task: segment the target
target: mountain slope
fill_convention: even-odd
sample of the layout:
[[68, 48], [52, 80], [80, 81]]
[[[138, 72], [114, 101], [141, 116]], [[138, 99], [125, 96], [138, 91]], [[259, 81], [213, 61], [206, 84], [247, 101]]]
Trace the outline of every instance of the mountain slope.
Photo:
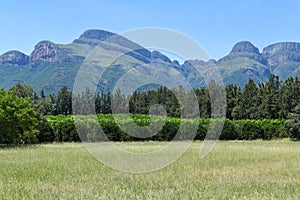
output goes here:
[[271, 73], [278, 75], [283, 80], [290, 76], [300, 76], [300, 43], [290, 42], [285, 42], [273, 44], [265, 48], [260, 52], [258, 48], [248, 41], [243, 41], [234, 45], [230, 53], [217, 61], [213, 60], [206, 62], [194, 60], [195, 61], [187, 61], [181, 65], [176, 61], [171, 61], [168, 57], [157, 51], [152, 52], [133, 42], [117, 34], [102, 30], [86, 30], [80, 37], [69, 44], [58, 44], [48, 41], [41, 41], [36, 44], [32, 53], [28, 55], [18, 51], [10, 51], [0, 56], [0, 87], [8, 88], [19, 82], [23, 82], [32, 85], [35, 90], [39, 90], [44, 89], [46, 93], [54, 92], [55, 94], [64, 84], [72, 89], [75, 77], [78, 70], [82, 63], [91, 51], [96, 46], [111, 52], [128, 52], [123, 57], [112, 63], [99, 82], [99, 87], [103, 90], [111, 90], [119, 79], [130, 69], [134, 70], [138, 66], [139, 73], [145, 74], [150, 73], [148, 69], [142, 66], [150, 63], [176, 70], [182, 75], [187, 78], [193, 87], [205, 86], [203, 79], [192, 65], [196, 64], [205, 70], [217, 65], [221, 73], [225, 84], [235, 84], [242, 87], [251, 78], [258, 82], [267, 80]]

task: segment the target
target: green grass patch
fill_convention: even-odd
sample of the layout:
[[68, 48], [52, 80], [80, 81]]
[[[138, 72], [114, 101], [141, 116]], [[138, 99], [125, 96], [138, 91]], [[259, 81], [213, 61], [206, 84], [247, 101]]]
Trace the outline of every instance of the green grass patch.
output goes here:
[[[116, 171], [102, 164], [90, 155], [82, 143], [46, 144], [18, 148], [0, 148], [0, 193], [1, 199], [202, 199], [300, 199], [300, 143], [285, 140], [260, 141], [220, 141], [209, 155], [203, 160], [199, 162], [199, 153], [201, 142], [195, 142], [187, 152], [177, 161], [164, 169], [150, 173], [142, 174], [130, 174]], [[168, 142], [130, 142], [127, 149], [131, 151], [144, 151], [165, 145]]]

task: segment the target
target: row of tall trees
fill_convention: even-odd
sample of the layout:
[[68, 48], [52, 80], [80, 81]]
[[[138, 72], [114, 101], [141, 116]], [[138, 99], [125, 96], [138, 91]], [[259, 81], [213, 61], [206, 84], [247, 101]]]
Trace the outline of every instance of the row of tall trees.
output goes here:
[[[226, 104], [226, 114], [226, 118], [239, 120], [240, 119], [286, 119], [289, 113], [295, 112], [295, 108], [300, 102], [300, 82], [298, 78], [290, 77], [286, 80], [284, 82], [280, 81], [278, 76], [271, 75], [268, 81], [257, 84], [251, 79], [249, 79], [248, 83], [242, 88], [232, 84], [226, 86], [222, 88], [213, 82], [206, 88], [202, 87], [193, 91], [197, 96], [200, 113], [200, 118], [210, 118], [212, 113], [212, 101], [222, 101], [220, 97], [226, 93], [226, 102], [220, 102], [218, 105]], [[166, 88], [158, 88], [160, 89], [143, 92], [135, 92], [130, 98], [130, 111], [133, 113], [147, 113], [148, 108], [154, 103], [162, 103], [166, 108], [168, 115], [176, 117], [180, 115], [180, 105], [176, 98], [173, 91], [171, 91]], [[225, 108], [219, 108], [221, 112]]]
[[279, 76], [271, 75], [267, 83], [260, 82], [257, 86], [251, 78], [242, 90], [234, 85], [230, 85], [226, 86], [227, 104], [227, 110], [226, 117], [230, 119], [286, 119], [289, 113], [294, 112], [295, 107], [299, 104], [300, 90], [300, 82], [298, 78], [289, 77], [286, 81], [280, 83]]
[[[29, 143], [48, 141], [52, 141], [57, 130], [64, 131], [65, 128], [54, 130], [52, 125], [46, 120], [45, 115], [69, 115], [73, 113], [85, 114], [98, 113], [106, 114], [111, 113], [123, 113], [128, 111], [134, 114], [148, 114], [148, 113], [160, 115], [165, 113], [161, 110], [162, 106], [169, 117], [180, 117], [183, 113], [186, 118], [193, 117], [197, 106], [199, 109], [201, 118], [213, 118], [217, 117], [215, 114], [226, 112], [226, 116], [234, 125], [234, 130], [240, 126], [238, 122], [234, 123], [234, 120], [253, 119], [289, 119], [280, 121], [280, 126], [284, 126], [281, 122], [285, 121], [285, 128], [289, 133], [291, 138], [300, 139], [300, 125], [299, 121], [300, 111], [300, 82], [298, 78], [291, 77], [282, 83], [276, 75], [271, 75], [267, 82], [256, 84], [251, 78], [248, 83], [242, 88], [235, 85], [228, 85], [225, 87], [218, 86], [215, 82], [211, 82], [207, 88], [199, 88], [192, 91], [186, 91], [182, 86], [172, 89], [161, 87], [156, 89], [144, 91], [136, 91], [132, 94], [127, 96], [118, 89], [113, 94], [101, 92], [93, 93], [88, 88], [80, 94], [73, 94], [66, 86], [62, 87], [58, 94], [50, 94], [46, 95], [43, 90], [38, 94], [28, 85], [18, 83], [13, 87], [7, 91], [0, 89], [0, 143], [20, 143], [24, 142]], [[76, 131], [72, 129], [69, 133], [71, 140], [77, 141]], [[212, 106], [215, 103], [226, 106], [217, 107], [217, 109]], [[269, 125], [262, 129], [265, 131], [269, 128]], [[64, 141], [59, 136], [58, 141]], [[194, 96], [196, 101], [192, 101]]]
[[[123, 113], [129, 110], [130, 113], [141, 114], [147, 114], [153, 105], [158, 104], [163, 106], [168, 116], [175, 117], [179, 117], [184, 109], [182, 103], [185, 97], [191, 97], [192, 93], [196, 95], [200, 112], [200, 118], [210, 118], [212, 113], [212, 101], [222, 101], [226, 108], [220, 108], [220, 112], [224, 109], [226, 109], [226, 118], [231, 119], [286, 119], [289, 113], [293, 112], [295, 108], [300, 102], [300, 82], [298, 78], [289, 77], [286, 81], [281, 82], [278, 76], [271, 75], [267, 82], [256, 84], [252, 79], [242, 88], [231, 84], [222, 88], [213, 82], [206, 88], [202, 87], [188, 92], [181, 87], [170, 89], [163, 87], [146, 91], [136, 91], [132, 94], [127, 96], [123, 94], [117, 89], [115, 94], [99, 92], [95, 94], [87, 88], [85, 92], [75, 95], [65, 86], [59, 91], [57, 95], [53, 94], [45, 95], [43, 90], [38, 94], [33, 91], [31, 87], [23, 84], [18, 84], [10, 89], [16, 96], [21, 97], [32, 98], [34, 107], [37, 112], [43, 115], [56, 115], [60, 114], [67, 115], [74, 113], [86, 114], [93, 113], [100, 113], [105, 114], [114, 112]], [[222, 91], [226, 93], [226, 99], [218, 98], [218, 95], [225, 95]], [[73, 113], [72, 103], [76, 105]], [[192, 107], [197, 105], [189, 105]], [[188, 110], [193, 110], [193, 107]]]

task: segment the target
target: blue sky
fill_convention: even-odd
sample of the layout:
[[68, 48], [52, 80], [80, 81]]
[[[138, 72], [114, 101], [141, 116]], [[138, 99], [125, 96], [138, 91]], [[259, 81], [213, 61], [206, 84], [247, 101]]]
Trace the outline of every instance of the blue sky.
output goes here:
[[0, 47], [0, 54], [12, 49], [17, 49], [28, 54], [32, 51], [34, 46], [38, 41], [46, 39], [58, 43], [69, 43], [80, 35], [84, 30], [94, 28], [102, 29], [117, 32], [121, 32], [140, 27], [159, 27], [171, 29], [178, 31], [194, 39], [204, 48], [211, 57], [218, 59], [228, 53], [236, 42], [243, 40], [249, 40], [260, 49], [272, 43], [283, 41], [300, 41], [300, 10], [300, 1], [294, 0], [278, 0], [224, 1], [208, 0], [210, 1], [193, 1], [187, 0], [181, 1], [151, 0], [153, 1], [133, 0], [122, 1], [120, 0], [87, 0], [83, 1], [57, 0], [48, 1], [32, 0], [23, 1], [13, 0], [0, 2], [0, 24], [1, 28]]

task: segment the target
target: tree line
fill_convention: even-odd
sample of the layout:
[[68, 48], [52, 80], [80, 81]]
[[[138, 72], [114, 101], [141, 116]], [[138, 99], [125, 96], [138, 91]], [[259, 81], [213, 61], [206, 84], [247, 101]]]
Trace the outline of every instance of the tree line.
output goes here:
[[[200, 118], [211, 118], [212, 111], [211, 100], [219, 91], [224, 91], [226, 94], [224, 105], [226, 100], [226, 118], [235, 120], [244, 119], [287, 119], [289, 113], [294, 112], [295, 108], [300, 102], [300, 82], [298, 77], [290, 77], [283, 82], [280, 81], [278, 76], [271, 75], [268, 81], [257, 84], [250, 78], [248, 83], [242, 88], [232, 84], [222, 87], [214, 83], [210, 83], [208, 87], [204, 87], [198, 88], [193, 91], [186, 91], [181, 87], [170, 89], [163, 87], [146, 91], [136, 91], [132, 94], [127, 96], [123, 94], [117, 89], [114, 94], [101, 92], [94, 94], [87, 88], [85, 92], [75, 95], [65, 86], [61, 88], [57, 95], [53, 94], [45, 95], [43, 89], [39, 96], [28, 86], [22, 84], [18, 84], [11, 89], [18, 97], [32, 97], [37, 111], [44, 115], [56, 115], [60, 114], [67, 115], [72, 114], [72, 101], [78, 101], [77, 105], [82, 105], [76, 108], [76, 112], [83, 114], [95, 113], [107, 114], [112, 112], [112, 104], [117, 112], [122, 113], [126, 112], [126, 105], [130, 113], [137, 114], [148, 114], [151, 106], [155, 104], [159, 104], [163, 106], [166, 112], [169, 117], [180, 117], [182, 109], [178, 98], [178, 94], [185, 96], [192, 92], [196, 95], [200, 112]], [[96, 109], [91, 111], [89, 105], [93, 105], [92, 99]]]
[[[273, 119], [288, 120], [285, 126], [285, 130], [290, 134], [291, 138], [300, 139], [300, 105], [300, 80], [296, 77], [290, 77], [284, 81], [280, 81], [278, 76], [271, 75], [267, 82], [256, 84], [252, 79], [242, 88], [235, 85], [220, 86], [213, 81], [206, 87], [197, 88], [192, 91], [185, 91], [182, 86], [170, 89], [163, 87], [145, 91], [136, 91], [130, 95], [124, 95], [118, 88], [113, 94], [109, 92], [101, 92], [93, 93], [88, 88], [83, 92], [79, 94], [75, 94], [64, 85], [57, 94], [50, 93], [47, 96], [43, 90], [38, 93], [32, 89], [29, 85], [19, 83], [8, 90], [0, 89], [0, 143], [30, 143], [48, 141], [54, 140], [55, 133], [65, 129], [54, 128], [53, 124], [49, 123], [45, 116], [57, 116], [61, 115], [68, 116], [73, 113], [78, 114], [109, 114], [113, 112], [122, 113], [128, 111], [133, 114], [149, 114], [150, 107], [156, 104], [163, 105], [168, 117], [175, 118], [179, 118], [184, 110], [180, 104], [182, 98], [183, 99], [191, 94], [195, 94], [199, 105], [189, 104], [188, 112], [194, 110], [195, 106], [198, 106], [200, 111], [200, 118], [207, 119], [212, 117], [212, 105], [211, 101], [223, 101], [226, 106], [219, 108], [221, 112], [226, 110], [226, 119], [233, 121], [227, 124], [234, 124], [233, 130], [243, 130], [238, 128], [240, 123], [234, 123], [234, 120], [256, 120]], [[76, 131], [72, 129], [72, 137], [77, 142]], [[215, 98], [219, 95], [225, 95], [224, 90], [226, 93], [226, 99]], [[257, 130], [266, 130], [267, 125]], [[282, 131], [283, 123], [279, 123]], [[238, 136], [232, 139], [244, 138]], [[257, 125], [248, 125], [251, 127], [256, 127]], [[65, 139], [57, 139], [61, 142]], [[75, 106], [76, 111], [73, 104], [81, 106]]]

